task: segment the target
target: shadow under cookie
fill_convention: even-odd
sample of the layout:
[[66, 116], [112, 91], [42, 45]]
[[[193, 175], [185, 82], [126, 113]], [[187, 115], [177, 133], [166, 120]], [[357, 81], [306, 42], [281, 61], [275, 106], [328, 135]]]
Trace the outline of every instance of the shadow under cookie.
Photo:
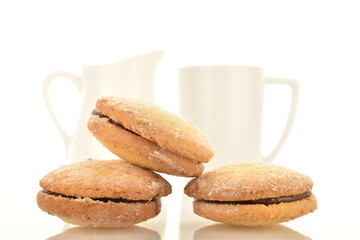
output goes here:
[[143, 227], [137, 226], [130, 226], [128, 227], [107, 229], [101, 228], [77, 227], [68, 229], [61, 233], [52, 237], [48, 238], [48, 240], [74, 240], [72, 239], [81, 240], [115, 240], [119, 239], [136, 240], [140, 239], [145, 240], [159, 240], [161, 239], [160, 235], [156, 231], [148, 229]]
[[275, 224], [267, 226], [259, 227], [247, 227], [237, 226], [225, 224], [216, 224], [204, 227], [196, 231], [194, 234], [193, 240], [219, 240], [217, 239], [236, 240], [242, 239], [251, 240], [306, 240], [310, 240], [312, 239], [299, 233], [283, 225], [279, 224]]

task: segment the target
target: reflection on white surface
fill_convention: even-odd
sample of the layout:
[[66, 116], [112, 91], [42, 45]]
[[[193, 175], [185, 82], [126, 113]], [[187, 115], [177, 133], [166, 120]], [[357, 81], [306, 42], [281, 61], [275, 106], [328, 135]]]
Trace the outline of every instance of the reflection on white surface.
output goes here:
[[156, 231], [148, 229], [143, 227], [135, 226], [129, 226], [131, 227], [115, 228], [99, 228], [77, 227], [68, 229], [61, 233], [52, 237], [48, 238], [48, 240], [70, 240], [74, 239], [81, 240], [113, 240], [117, 239], [138, 240], [159, 240], [161, 239], [160, 235]]
[[311, 240], [311, 238], [305, 236], [283, 225], [277, 224], [268, 226], [260, 227], [244, 227], [222, 224], [216, 224], [214, 225], [208, 226], [200, 229], [195, 232], [193, 239], [196, 240], [219, 240], [217, 239], [236, 240], [243, 239], [250, 240], [290, 240]]

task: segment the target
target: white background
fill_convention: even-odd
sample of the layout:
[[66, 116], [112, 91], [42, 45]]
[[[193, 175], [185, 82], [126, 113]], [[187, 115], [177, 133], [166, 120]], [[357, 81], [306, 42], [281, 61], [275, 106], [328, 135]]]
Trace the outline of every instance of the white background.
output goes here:
[[[6, 173], [16, 175], [17, 182], [8, 182], [8, 189], [36, 182], [47, 172], [66, 162], [62, 140], [46, 111], [42, 97], [42, 82], [48, 73], [57, 69], [65, 70], [81, 75], [81, 64], [96, 64], [107, 63], [154, 50], [164, 50], [165, 54], [158, 67], [156, 78], [156, 102], [174, 113], [178, 113], [178, 68], [191, 65], [222, 64], [254, 65], [263, 67], [267, 76], [295, 78], [300, 82], [300, 97], [297, 115], [290, 137], [274, 163], [288, 166], [311, 176], [315, 183], [314, 191], [319, 193], [319, 211], [326, 215], [325, 206], [334, 211], [342, 212], [344, 218], [353, 212], [360, 212], [355, 197], [360, 195], [360, 190], [354, 186], [354, 176], [359, 175], [360, 147], [360, 6], [357, 1], [288, 1], [135, 1], [36, 1], [0, 0], [0, 93], [1, 115], [0, 126], [1, 146], [0, 181], [6, 181]], [[263, 146], [265, 152], [271, 150], [282, 128], [285, 119], [288, 94], [285, 89], [272, 89], [267, 89], [264, 113]], [[69, 132], [74, 128], [79, 98], [70, 82], [60, 81], [54, 91], [54, 101], [60, 102], [59, 115]], [[330, 205], [331, 190], [337, 194], [331, 198], [346, 198], [347, 211]], [[10, 201], [0, 197], [2, 204]], [[35, 196], [33, 190], [24, 193]]]

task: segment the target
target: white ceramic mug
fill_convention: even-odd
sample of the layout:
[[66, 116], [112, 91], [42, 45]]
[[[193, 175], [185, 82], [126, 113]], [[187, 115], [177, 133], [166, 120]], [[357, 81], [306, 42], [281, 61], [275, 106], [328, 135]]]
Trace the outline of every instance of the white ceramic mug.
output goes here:
[[[87, 128], [87, 122], [98, 98], [102, 96], [112, 95], [126, 97], [142, 98], [151, 101], [153, 100], [153, 92], [154, 78], [157, 65], [163, 54], [161, 51], [156, 51], [129, 58], [124, 60], [109, 64], [99, 65], [83, 65], [83, 72], [81, 77], [65, 71], [56, 71], [49, 74], [45, 79], [43, 86], [43, 95], [45, 103], [50, 115], [53, 120], [63, 139], [65, 146], [68, 159], [72, 162], [81, 161], [88, 158], [103, 159], [115, 158], [115, 156], [102, 146], [91, 134]], [[75, 85], [81, 97], [81, 107], [79, 117], [74, 119], [77, 123], [74, 133], [70, 136], [65, 131], [53, 111], [49, 98], [49, 85], [57, 77], [65, 77], [72, 81]]]
[[[182, 116], [190, 120], [202, 130], [209, 138], [214, 148], [215, 154], [214, 158], [207, 165], [208, 168], [214, 168], [227, 164], [231, 164], [249, 161], [258, 161], [271, 162], [278, 153], [284, 144], [290, 132], [295, 116], [298, 98], [298, 82], [292, 79], [272, 78], [268, 78], [264, 77], [262, 68], [250, 66], [194, 66], [180, 69], [179, 73], [180, 89], [180, 111]], [[261, 131], [262, 115], [264, 91], [264, 87], [270, 84], [284, 84], [290, 87], [292, 95], [288, 119], [280, 140], [272, 151], [268, 156], [263, 156], [261, 148]]]

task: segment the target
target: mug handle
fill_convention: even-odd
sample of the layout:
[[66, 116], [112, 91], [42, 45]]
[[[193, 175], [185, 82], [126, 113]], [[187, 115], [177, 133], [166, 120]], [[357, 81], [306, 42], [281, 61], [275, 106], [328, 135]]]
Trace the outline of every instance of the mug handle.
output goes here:
[[290, 133], [295, 117], [298, 102], [299, 92], [299, 85], [298, 81], [292, 79], [272, 78], [266, 78], [265, 81], [266, 84], [284, 84], [289, 86], [291, 91], [292, 96], [291, 103], [288, 114], [288, 119], [284, 129], [282, 135], [277, 144], [271, 153], [267, 156], [266, 157], [262, 156], [262, 160], [265, 162], [270, 162], [274, 159], [281, 149], [286, 141]]
[[44, 80], [43, 85], [43, 96], [46, 107], [54, 123], [61, 135], [63, 139], [64, 143], [67, 148], [68, 145], [71, 137], [66, 133], [60, 122], [56, 116], [51, 105], [49, 98], [49, 87], [51, 82], [56, 78], [60, 77], [64, 77], [69, 79], [73, 82], [77, 89], [80, 95], [83, 89], [83, 83], [82, 78], [71, 73], [64, 71], [54, 71], [49, 74]]

